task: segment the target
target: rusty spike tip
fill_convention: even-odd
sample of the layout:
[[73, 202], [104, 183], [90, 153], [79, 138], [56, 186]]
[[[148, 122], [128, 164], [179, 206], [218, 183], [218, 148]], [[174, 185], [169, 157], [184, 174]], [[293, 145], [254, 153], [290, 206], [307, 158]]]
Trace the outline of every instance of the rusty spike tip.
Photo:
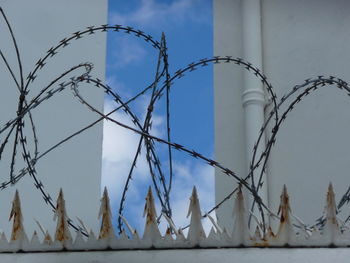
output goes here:
[[242, 188], [240, 183], [238, 190], [238, 191], [236, 196], [240, 198], [243, 198], [243, 193]]
[[102, 199], [105, 201], [109, 201], [109, 197], [107, 188], [105, 186], [104, 189]]
[[59, 193], [57, 200], [58, 201], [59, 200], [63, 200], [64, 198], [63, 192], [62, 188], [60, 188]]
[[334, 192], [332, 183], [330, 181], [328, 188], [328, 193], [333, 194], [334, 196]]
[[287, 205], [288, 204], [289, 206], [289, 196], [288, 194], [286, 185], [284, 183], [282, 192], [281, 197], [281, 204]]
[[241, 193], [242, 195], [242, 183], [240, 183], [242, 182], [238, 183], [238, 193]]
[[244, 199], [242, 188], [242, 184], [240, 183], [239, 182], [238, 189], [236, 196], [237, 199], [242, 200]]
[[10, 213], [9, 222], [15, 214], [15, 209], [18, 207], [20, 210], [20, 201], [18, 189], [16, 189], [13, 201], [12, 202], [12, 208]]
[[171, 228], [169, 227], [167, 227], [166, 231], [166, 235], [171, 235]]
[[109, 200], [108, 191], [106, 187], [104, 187], [103, 195], [102, 196], [101, 200], [101, 204], [98, 218], [102, 218], [101, 217], [104, 213], [106, 209], [109, 209]]
[[36, 230], [34, 230], [31, 240], [32, 243], [35, 239], [38, 239], [38, 235]]
[[19, 194], [18, 189], [16, 189], [13, 202], [18, 201], [19, 201]]
[[146, 198], [145, 199], [146, 201], [144, 209], [143, 217], [145, 217], [147, 213], [148, 204], [153, 202], [154, 198], [153, 197], [151, 186], [149, 186]]
[[155, 207], [154, 200], [151, 189], [151, 187], [149, 187], [148, 193], [146, 199], [144, 211], [144, 217], [146, 217], [146, 219], [144, 231], [143, 238], [149, 238], [153, 240], [157, 239], [161, 237], [161, 235], [158, 228], [156, 211]]
[[104, 187], [103, 196], [107, 196], [108, 198], [108, 191], [106, 186]]
[[47, 229], [44, 237], [44, 241], [49, 242], [47, 241], [51, 242], [52, 240], [51, 236], [48, 231]]
[[288, 216], [288, 212], [290, 212], [289, 197], [287, 190], [287, 188], [285, 184], [284, 183], [283, 188], [280, 198], [280, 205], [278, 210], [278, 214], [281, 214], [280, 222], [284, 222], [287, 218]]
[[114, 235], [114, 231], [111, 219], [111, 214], [109, 200], [107, 188], [105, 187], [104, 189], [103, 196], [101, 200], [101, 204], [100, 208], [99, 217], [100, 218], [102, 219], [101, 223], [100, 232], [99, 238], [106, 238]]
[[327, 206], [326, 204], [327, 210], [327, 217], [335, 217], [336, 215], [336, 210], [337, 210], [336, 206], [335, 197], [335, 192], [334, 194], [332, 183], [330, 183], [328, 188], [327, 195]]
[[18, 190], [16, 190], [13, 202], [12, 203], [12, 207], [9, 220], [13, 219], [13, 223], [11, 236], [11, 240], [17, 240], [25, 238], [26, 236], [24, 232], [22, 215], [21, 210], [20, 200]]
[[329, 183], [327, 194], [327, 204], [330, 206], [335, 206], [335, 194], [334, 192], [332, 183]]
[[272, 226], [268, 226], [267, 232], [267, 236], [270, 237], [276, 237], [276, 236], [273, 231], [271, 227]]
[[197, 198], [197, 193], [196, 186], [193, 186], [192, 194], [192, 198], [193, 197]]
[[282, 194], [284, 195], [288, 195], [287, 192], [287, 188], [285, 184], [283, 186]]

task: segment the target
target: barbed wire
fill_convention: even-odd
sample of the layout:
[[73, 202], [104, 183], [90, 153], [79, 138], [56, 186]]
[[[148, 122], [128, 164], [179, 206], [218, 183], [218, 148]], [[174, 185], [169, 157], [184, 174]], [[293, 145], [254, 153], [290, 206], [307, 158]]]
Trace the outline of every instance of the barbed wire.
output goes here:
[[[264, 203], [259, 194], [271, 152], [275, 144], [278, 132], [288, 115], [301, 100], [308, 95], [322, 87], [335, 85], [350, 94], [350, 89], [345, 81], [331, 76], [327, 78], [319, 76], [296, 86], [278, 101], [272, 85], [267, 81], [267, 77], [256, 67], [240, 58], [234, 58], [230, 56], [215, 56], [211, 58], [204, 58], [189, 64], [185, 67], [176, 71], [172, 76], [169, 72], [169, 67], [166, 38], [163, 33], [159, 42], [149, 35], [140, 30], [120, 25], [112, 25], [91, 26], [84, 30], [75, 32], [69, 37], [62, 39], [59, 44], [49, 49], [43, 57], [39, 59], [25, 81], [19, 49], [11, 26], [1, 6], [0, 12], [10, 33], [13, 44], [15, 48], [19, 71], [19, 78], [14, 72], [1, 48], [0, 55], [19, 92], [19, 98], [16, 116], [4, 124], [0, 129], [0, 135], [4, 138], [0, 146], [0, 160], [3, 155], [5, 147], [9, 144], [9, 137], [14, 134], [14, 141], [12, 147], [9, 179], [0, 183], [0, 191], [15, 184], [24, 176], [28, 174], [33, 180], [35, 186], [40, 192], [46, 204], [55, 210], [50, 194], [45, 190], [43, 182], [38, 179], [35, 167], [39, 160], [73, 138], [81, 134], [102, 121], [107, 120], [140, 136], [135, 154], [126, 179], [121, 198], [118, 213], [118, 226], [120, 233], [123, 229], [123, 222], [121, 217], [124, 212], [128, 189], [135, 170], [138, 159], [141, 154], [142, 147], [146, 148], [146, 158], [152, 182], [164, 214], [171, 219], [172, 215], [170, 198], [173, 176], [173, 163], [172, 151], [177, 150], [202, 161], [236, 180], [238, 186], [204, 215], [204, 217], [216, 210], [225, 202], [230, 199], [239, 187], [243, 186], [249, 191], [254, 200], [251, 211], [257, 206], [262, 220], [261, 225], [265, 228], [265, 213], [272, 213], [268, 205]], [[196, 70], [217, 64], [228, 64], [237, 66], [251, 73], [262, 82], [272, 101], [272, 108], [267, 115], [266, 120], [260, 130], [254, 148], [249, 172], [244, 178], [216, 161], [171, 140], [170, 103], [170, 92], [174, 87], [175, 81]], [[152, 83], [125, 102], [117, 91], [105, 84], [99, 79], [91, 76], [93, 65], [89, 63], [82, 63], [72, 67], [59, 75], [37, 93], [32, 99], [28, 100], [28, 94], [32, 92], [30, 88], [40, 72], [54, 56], [73, 42], [100, 32], [124, 33], [142, 40], [150, 45], [158, 51], [158, 57], [154, 79]], [[50, 100], [58, 94], [66, 90], [71, 89], [77, 100], [99, 116], [95, 121], [66, 137], [40, 153], [38, 147], [39, 140], [31, 111], [46, 101]], [[92, 106], [79, 91], [81, 82], [100, 89], [113, 99], [117, 106], [107, 114]], [[165, 92], [166, 139], [152, 135], [152, 117], [156, 104]], [[150, 94], [146, 115], [142, 123], [128, 105], [145, 94]], [[168, 171], [164, 171], [156, 149], [156, 142], [167, 146], [167, 160], [169, 164]], [[121, 122], [111, 116], [112, 114], [122, 109], [130, 118], [134, 127]], [[23, 159], [26, 166], [16, 174], [15, 169], [19, 146], [20, 145]], [[27, 137], [23, 129], [27, 120], [31, 128], [33, 149], [29, 149]], [[338, 204], [338, 210], [350, 202], [350, 186]], [[270, 133], [263, 151], [258, 153], [258, 149], [271, 122], [273, 122]], [[68, 219], [69, 225], [86, 236], [89, 234]], [[315, 225], [322, 226], [325, 218], [320, 216]], [[254, 174], [259, 167], [258, 181]], [[280, 113], [281, 106], [287, 105], [286, 109]], [[345, 221], [350, 221], [350, 215]]]

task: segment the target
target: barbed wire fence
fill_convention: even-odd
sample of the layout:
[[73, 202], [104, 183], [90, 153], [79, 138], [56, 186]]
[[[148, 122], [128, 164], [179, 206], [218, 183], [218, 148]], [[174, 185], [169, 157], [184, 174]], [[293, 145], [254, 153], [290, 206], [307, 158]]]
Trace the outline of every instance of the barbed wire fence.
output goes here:
[[[4, 52], [0, 48], [0, 56], [19, 92], [18, 108], [15, 116], [0, 127], [0, 160], [6, 147], [12, 147], [9, 178], [0, 183], [0, 190], [12, 186], [25, 176], [30, 176], [33, 180], [34, 186], [41, 194], [45, 202], [51, 209], [55, 210], [55, 206], [50, 195], [46, 190], [43, 182], [41, 181], [35, 168], [37, 163], [45, 156], [73, 138], [81, 134], [102, 121], [107, 120], [140, 136], [136, 150], [123, 189], [118, 212], [118, 223], [119, 233], [123, 230], [122, 216], [124, 212], [128, 192], [142, 148], [146, 149], [146, 158], [150, 175], [154, 189], [161, 206], [163, 212], [167, 217], [172, 218], [171, 195], [173, 176], [173, 151], [177, 150], [193, 158], [198, 159], [217, 169], [237, 182], [237, 187], [229, 194], [206, 213], [203, 218], [208, 216], [234, 195], [240, 187], [245, 187], [252, 196], [254, 201], [251, 208], [251, 212], [257, 208], [261, 216], [262, 231], [266, 234], [266, 214], [274, 214], [268, 206], [261, 198], [259, 194], [271, 152], [276, 142], [278, 132], [292, 110], [307, 96], [323, 87], [335, 87], [345, 92], [350, 96], [350, 89], [347, 83], [340, 78], [319, 76], [305, 80], [302, 84], [294, 86], [289, 93], [278, 99], [271, 84], [260, 70], [242, 59], [229, 56], [215, 56], [211, 58], [204, 58], [189, 64], [171, 75], [169, 66], [166, 39], [164, 33], [158, 43], [152, 36], [131, 27], [119, 25], [111, 25], [91, 26], [81, 31], [76, 32], [60, 41], [58, 45], [51, 47], [43, 57], [39, 59], [31, 72], [25, 78], [20, 53], [14, 33], [3, 9], [0, 7], [1, 17], [5, 22], [15, 49], [19, 76], [16, 76], [16, 72], [10, 65]], [[174, 88], [176, 80], [184, 77], [194, 71], [216, 64], [225, 64], [238, 67], [250, 72], [262, 82], [272, 100], [272, 109], [267, 113], [265, 122], [261, 128], [254, 148], [249, 173], [243, 177], [214, 160], [203, 155], [196, 151], [172, 141], [170, 115], [170, 91]], [[158, 59], [153, 82], [128, 100], [124, 101], [118, 92], [97, 78], [92, 76], [93, 65], [89, 63], [83, 63], [73, 66], [62, 73], [39, 91], [33, 98], [28, 99], [30, 88], [37, 76], [49, 60], [53, 59], [59, 52], [73, 42], [97, 33], [105, 33], [110, 32], [129, 35], [144, 41], [158, 51]], [[74, 96], [84, 105], [99, 117], [95, 121], [77, 131], [40, 153], [37, 145], [39, 141], [31, 111], [45, 101], [51, 100], [58, 94], [70, 88]], [[90, 104], [79, 91], [79, 86], [82, 82], [102, 90], [118, 105], [108, 113], [104, 113]], [[161, 138], [151, 134], [152, 118], [157, 102], [165, 97], [166, 138]], [[142, 123], [128, 105], [146, 94], [150, 94], [146, 115]], [[155, 147], [156, 143], [167, 145], [167, 160], [169, 164], [167, 171], [163, 168]], [[120, 110], [124, 111], [130, 118], [134, 126], [129, 126], [112, 117], [112, 114]], [[272, 128], [264, 150], [259, 154], [257, 149], [270, 124]], [[350, 202], [350, 186], [340, 199], [337, 208], [339, 210]], [[24, 130], [25, 123], [29, 123], [35, 149], [28, 149], [28, 138]], [[16, 161], [20, 151], [26, 166], [15, 173]], [[89, 236], [86, 231], [68, 219], [69, 225], [84, 235]], [[322, 215], [314, 225], [320, 227], [324, 225], [325, 219]], [[262, 167], [257, 178], [255, 175], [257, 167]], [[10, 138], [13, 134], [13, 144], [10, 146]], [[281, 108], [286, 105], [285, 111], [281, 112]], [[72, 73], [76, 76], [67, 79]], [[310, 230], [313, 226], [304, 226]], [[350, 220], [349, 214], [345, 222]]]

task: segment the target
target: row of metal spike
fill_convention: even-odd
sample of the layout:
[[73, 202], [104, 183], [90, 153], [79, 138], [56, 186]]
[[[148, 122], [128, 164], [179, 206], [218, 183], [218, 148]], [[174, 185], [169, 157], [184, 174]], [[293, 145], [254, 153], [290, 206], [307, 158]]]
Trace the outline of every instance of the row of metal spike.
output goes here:
[[111, 218], [111, 212], [107, 190], [105, 188], [101, 202], [101, 206], [99, 215], [101, 219], [101, 226], [99, 235], [97, 239], [91, 230], [88, 237], [84, 237], [82, 233], [78, 231], [74, 240], [70, 234], [62, 189], [57, 199], [55, 217], [57, 224], [54, 239], [51, 238], [50, 234], [46, 231], [43, 241], [40, 241], [36, 230], [29, 241], [24, 230], [19, 195], [16, 191], [11, 210], [10, 217], [13, 221], [11, 239], [7, 241], [5, 234], [1, 232], [0, 239], [0, 252], [35, 251], [86, 250], [167, 248], [214, 247], [261, 247], [269, 246], [273, 247], [290, 246], [304, 247], [327, 246], [350, 246], [350, 232], [346, 230], [341, 230], [336, 215], [336, 207], [333, 189], [330, 183], [327, 196], [325, 224], [321, 230], [315, 229], [311, 231], [301, 228], [295, 228], [291, 221], [291, 211], [286, 187], [283, 188], [279, 210], [280, 223], [276, 235], [269, 227], [264, 236], [258, 225], [255, 232], [252, 236], [248, 227], [248, 214], [245, 208], [242, 191], [238, 191], [235, 200], [233, 229], [231, 233], [221, 228], [213, 218], [209, 217], [213, 224], [212, 229], [207, 237], [201, 222], [202, 215], [196, 189], [193, 187], [188, 213], [191, 217], [187, 238], [181, 229], [177, 229], [171, 219], [163, 215], [168, 222], [169, 226], [164, 236], [162, 236], [158, 227], [156, 211], [152, 192], [150, 187], [147, 195], [144, 213], [146, 220], [144, 232], [141, 239], [138, 234], [128, 223], [124, 218], [126, 224], [132, 234], [130, 239], [124, 231], [117, 237], [114, 231]]

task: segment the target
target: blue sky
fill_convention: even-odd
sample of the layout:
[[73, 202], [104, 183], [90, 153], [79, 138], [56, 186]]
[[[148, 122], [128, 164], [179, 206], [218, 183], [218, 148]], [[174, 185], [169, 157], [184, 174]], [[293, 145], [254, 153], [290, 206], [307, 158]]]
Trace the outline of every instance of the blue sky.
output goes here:
[[[166, 36], [169, 56], [170, 74], [192, 62], [207, 57], [211, 57], [213, 53], [212, 4], [211, 0], [133, 0], [127, 1], [109, 0], [109, 24], [119, 24], [139, 29], [159, 40], [163, 31]], [[176, 142], [213, 158], [214, 143], [212, 65], [194, 72], [181, 79], [176, 81], [171, 91], [171, 115], [172, 141]], [[108, 36], [107, 57], [107, 72], [106, 77], [108, 84], [126, 100], [151, 83], [154, 77], [158, 54], [156, 50], [140, 40], [128, 35], [109, 32]], [[202, 204], [202, 210], [207, 211], [214, 202], [214, 169], [181, 153], [174, 152], [174, 184], [171, 199], [174, 215], [173, 219], [178, 227], [186, 224], [185, 216], [187, 212], [188, 200], [193, 185], [197, 185]], [[138, 143], [138, 136], [106, 122], [104, 126], [103, 169], [102, 184], [109, 187], [114, 217], [118, 208], [122, 189]], [[128, 193], [125, 212], [125, 216], [132, 225], [142, 232], [144, 220], [142, 218], [145, 194], [151, 182], [144, 155], [139, 161], [137, 170]], [[162, 138], [166, 138], [165, 130], [166, 124], [164, 103], [160, 102], [156, 109], [151, 133]], [[148, 96], [146, 95], [130, 105], [133, 111], [142, 119], [145, 113]], [[113, 117], [125, 123], [132, 125], [130, 118], [121, 112], [117, 112]], [[164, 146], [157, 146], [163, 165], [168, 166], [167, 160], [163, 158], [165, 150]], [[106, 97], [105, 106], [106, 112], [116, 106]]]

